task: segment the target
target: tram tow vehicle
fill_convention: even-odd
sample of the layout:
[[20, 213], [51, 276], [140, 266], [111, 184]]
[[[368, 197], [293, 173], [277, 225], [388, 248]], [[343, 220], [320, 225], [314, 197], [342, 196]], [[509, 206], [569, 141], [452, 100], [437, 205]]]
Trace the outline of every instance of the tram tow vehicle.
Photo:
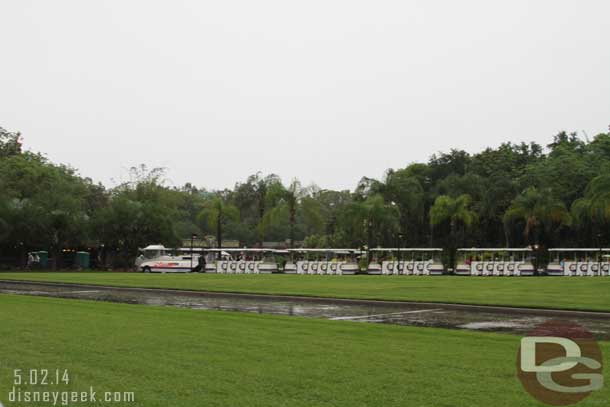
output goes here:
[[398, 275], [442, 275], [445, 270], [441, 261], [442, 248], [378, 248], [376, 249], [371, 249], [372, 260], [368, 268], [368, 274]]
[[[189, 249], [180, 249], [176, 250], [166, 248], [162, 245], [151, 245], [139, 250], [141, 254], [137, 257], [135, 263], [137, 268], [145, 273], [156, 272], [166, 273], [187, 272], [191, 272], [196, 270], [199, 263], [200, 254], [195, 252], [202, 249], [193, 249], [192, 253]], [[181, 252], [184, 254], [175, 255], [171, 253], [175, 251]]]
[[532, 254], [532, 249], [528, 248], [462, 248], [457, 250], [458, 256], [458, 262], [455, 272], [456, 275], [474, 276], [533, 276], [535, 271], [531, 258]]
[[550, 260], [546, 270], [547, 275], [552, 276], [610, 276], [610, 248], [549, 248]]

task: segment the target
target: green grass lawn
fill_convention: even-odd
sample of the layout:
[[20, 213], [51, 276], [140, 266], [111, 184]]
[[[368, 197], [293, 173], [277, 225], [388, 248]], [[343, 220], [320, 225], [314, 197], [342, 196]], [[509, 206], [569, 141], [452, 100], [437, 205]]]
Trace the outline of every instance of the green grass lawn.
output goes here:
[[[523, 390], [515, 375], [515, 359], [519, 343], [518, 336], [450, 330], [333, 321], [292, 317], [194, 310], [22, 296], [0, 295], [0, 402], [9, 407], [7, 395], [12, 386], [13, 369], [68, 369], [71, 379], [70, 385], [52, 385], [36, 387], [45, 390], [87, 390], [91, 385], [98, 391], [135, 391], [137, 406], [291, 406], [347, 406], [445, 406], [449, 407], [504, 406], [508, 407], [537, 405]], [[610, 394], [606, 388], [585, 401], [582, 406], [600, 406], [610, 404]], [[601, 343], [606, 356], [610, 351], [610, 343]], [[609, 369], [606, 369], [606, 380], [610, 380]]]
[[63, 282], [135, 287], [166, 288], [231, 292], [298, 295], [345, 298], [423, 301], [568, 309], [610, 311], [610, 277], [581, 278], [539, 277], [532, 278], [474, 277], [370, 276], [312, 276], [290, 275], [235, 275], [118, 273], [98, 272], [65, 273], [5, 272], [0, 274], [0, 279], [8, 279]]

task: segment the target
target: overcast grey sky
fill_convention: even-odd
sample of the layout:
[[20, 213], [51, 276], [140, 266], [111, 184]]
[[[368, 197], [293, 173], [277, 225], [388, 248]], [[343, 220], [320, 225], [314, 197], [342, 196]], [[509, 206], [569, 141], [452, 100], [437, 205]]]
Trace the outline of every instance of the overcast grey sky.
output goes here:
[[169, 178], [176, 186], [188, 181], [211, 188], [228, 187], [257, 171], [278, 173], [287, 183], [294, 177], [328, 188], [353, 188], [362, 175], [378, 177], [389, 167], [400, 168], [413, 161], [425, 161], [432, 153], [454, 147], [472, 152], [507, 141], [536, 141], [545, 144], [561, 129], [597, 134], [610, 125], [610, 2], [606, 0], [418, 1], [285, 1], [203, 1], [1, 0], [0, 11], [0, 126], [23, 133], [26, 146], [79, 169], [81, 174], [111, 185], [110, 179], [124, 180], [128, 166], [140, 164], [169, 167]]

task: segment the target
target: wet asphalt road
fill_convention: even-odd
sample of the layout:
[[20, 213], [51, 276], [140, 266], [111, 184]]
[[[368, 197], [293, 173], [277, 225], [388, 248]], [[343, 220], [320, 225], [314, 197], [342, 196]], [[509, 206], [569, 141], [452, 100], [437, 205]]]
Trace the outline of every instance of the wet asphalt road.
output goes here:
[[63, 284], [32, 283], [0, 281], [0, 294], [12, 294], [103, 301], [121, 303], [179, 307], [194, 309], [230, 311], [323, 318], [339, 321], [347, 321], [459, 329], [493, 332], [501, 332], [524, 335], [537, 325], [552, 319], [560, 319], [579, 323], [600, 339], [610, 340], [610, 314], [593, 313], [563, 312], [555, 313], [541, 310], [492, 307], [464, 307], [447, 304], [424, 304], [397, 302], [349, 301], [326, 299], [233, 294], [184, 292], [168, 290], [138, 289], [89, 286], [74, 286]]

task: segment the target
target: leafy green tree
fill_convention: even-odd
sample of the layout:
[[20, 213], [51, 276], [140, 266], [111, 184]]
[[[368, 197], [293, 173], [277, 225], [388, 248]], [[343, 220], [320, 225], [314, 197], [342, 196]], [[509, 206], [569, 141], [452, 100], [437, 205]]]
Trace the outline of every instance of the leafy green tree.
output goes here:
[[[325, 222], [325, 217], [323, 211], [323, 206], [321, 201], [312, 196], [305, 196], [301, 199], [300, 208], [300, 216], [296, 219], [302, 224], [303, 232], [305, 236], [313, 234], [320, 234], [324, 232]], [[336, 220], [329, 219], [326, 223], [329, 227], [329, 234], [333, 235], [333, 226], [329, 223], [334, 222], [336, 225]]]
[[471, 155], [462, 150], [451, 149], [449, 153], [441, 153], [433, 155], [430, 159], [428, 164], [430, 175], [433, 179], [442, 179], [452, 174], [463, 175], [466, 173], [468, 168], [471, 163]]
[[113, 191], [108, 205], [96, 213], [93, 223], [100, 240], [104, 246], [104, 263], [106, 263], [106, 254], [110, 252], [118, 254], [110, 260], [114, 266], [127, 268], [132, 266], [138, 249], [153, 243], [160, 243], [170, 247], [175, 247], [181, 243], [175, 233], [171, 217], [163, 206], [159, 205], [159, 201], [144, 201], [136, 199], [130, 190]]
[[57, 266], [62, 266], [61, 249], [65, 247], [77, 247], [85, 244], [88, 239], [87, 233], [90, 214], [87, 205], [91, 191], [90, 184], [85, 180], [79, 177], [75, 170], [65, 166], [52, 164], [41, 155], [28, 152], [22, 152], [16, 148], [7, 150], [3, 145], [3, 152], [11, 151], [0, 160], [0, 182], [2, 218], [7, 225], [4, 232], [5, 248], [16, 247], [22, 260], [26, 251], [34, 248], [50, 250]]
[[0, 128], [0, 158], [14, 156], [22, 153], [22, 149], [21, 136], [19, 132], [13, 133], [8, 131], [1, 127]]
[[5, 197], [4, 199], [0, 199], [0, 246], [6, 241], [9, 235], [11, 230], [11, 226], [8, 222], [9, 218], [8, 203]]
[[538, 189], [551, 188], [557, 198], [569, 207], [573, 201], [581, 197], [587, 184], [596, 176], [603, 172], [604, 168], [608, 169], [608, 163], [606, 158], [597, 154], [592, 154], [589, 147], [582, 141], [578, 139], [575, 133], [568, 135], [563, 132], [555, 137], [555, 141], [549, 145], [550, 153], [528, 166], [521, 177], [517, 179], [520, 191], [533, 187]]

